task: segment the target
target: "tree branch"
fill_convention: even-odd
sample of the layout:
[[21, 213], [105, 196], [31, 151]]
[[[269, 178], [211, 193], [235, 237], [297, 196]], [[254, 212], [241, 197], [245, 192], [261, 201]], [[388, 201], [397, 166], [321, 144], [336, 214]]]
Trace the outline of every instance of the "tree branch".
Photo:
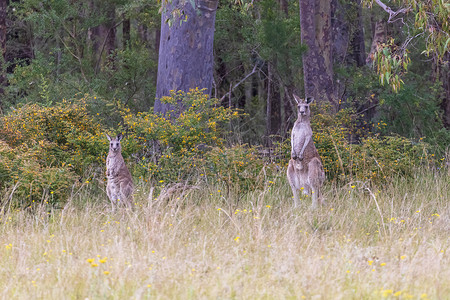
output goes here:
[[398, 20], [402, 20], [402, 24], [403, 22], [403, 18], [400, 18], [393, 20], [397, 15], [406, 13], [412, 8], [410, 7], [406, 8], [402, 8], [397, 11], [393, 11], [390, 7], [385, 4], [380, 0], [374, 0], [380, 7], [388, 13], [389, 13], [389, 16], [388, 23], [392, 23]]
[[105, 48], [108, 37], [112, 32], [112, 30], [116, 28], [123, 23], [123, 19], [116, 24], [109, 28], [104, 40], [102, 44], [101, 50], [99, 56], [99, 57], [97, 60], [96, 65], [94, 71], [96, 75], [98, 73], [101, 60], [103, 52]]
[[257, 68], [257, 64], [256, 63], [252, 71], [248, 74], [236, 84], [232, 87], [230, 87], [230, 91], [224, 95], [223, 95], [219, 101], [222, 102], [227, 96], [231, 97], [231, 95], [232, 91], [238, 87], [241, 84], [248, 78], [255, 73]]

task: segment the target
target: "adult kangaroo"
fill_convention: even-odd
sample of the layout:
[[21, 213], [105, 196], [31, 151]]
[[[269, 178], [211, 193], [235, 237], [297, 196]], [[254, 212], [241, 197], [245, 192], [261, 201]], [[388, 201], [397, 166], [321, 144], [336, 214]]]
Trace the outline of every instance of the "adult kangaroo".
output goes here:
[[125, 163], [121, 153], [121, 143], [122, 135], [120, 134], [115, 138], [111, 138], [107, 133], [106, 135], [109, 141], [109, 152], [106, 161], [106, 169], [107, 183], [106, 190], [108, 197], [111, 202], [113, 209], [119, 204], [122, 203], [130, 207], [131, 207], [134, 189], [134, 187], [131, 175]]
[[288, 165], [287, 174], [288, 180], [292, 190], [294, 198], [294, 204], [297, 208], [299, 200], [299, 190], [306, 194], [311, 194], [312, 200], [312, 207], [316, 208], [319, 202], [321, 205], [323, 201], [320, 194], [320, 189], [325, 179], [325, 175], [320, 157], [312, 139], [312, 131], [310, 123], [310, 110], [309, 105], [314, 99], [308, 96], [305, 101], [296, 95], [292, 95], [297, 103], [298, 117], [293, 127], [291, 135], [291, 158]]

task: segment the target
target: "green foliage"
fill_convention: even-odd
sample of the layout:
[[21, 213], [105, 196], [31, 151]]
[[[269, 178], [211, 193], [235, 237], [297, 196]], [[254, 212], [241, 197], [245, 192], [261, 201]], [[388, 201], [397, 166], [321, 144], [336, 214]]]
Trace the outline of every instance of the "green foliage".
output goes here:
[[439, 156], [443, 155], [450, 142], [450, 131], [444, 128], [439, 96], [443, 92], [439, 82], [433, 82], [429, 80], [430, 74], [422, 72], [426, 67], [415, 54], [408, 73], [404, 77], [404, 86], [396, 92], [380, 85], [375, 76], [368, 68], [349, 68], [337, 69], [340, 80], [345, 81], [347, 86], [347, 101], [341, 101], [341, 107], [353, 110], [352, 119], [352, 126], [358, 132], [353, 132], [355, 142], [361, 137], [377, 134], [383, 136], [398, 135], [414, 140], [422, 140], [430, 145], [432, 152]]
[[268, 181], [273, 180], [276, 174], [276, 166], [266, 161], [259, 156], [260, 149], [255, 147], [250, 148], [245, 145], [239, 145], [235, 146], [222, 148], [215, 147], [205, 155], [205, 173], [211, 183], [225, 184], [228, 188], [238, 193], [247, 192], [264, 188], [268, 183]]
[[83, 176], [85, 172], [94, 166], [104, 162], [107, 149], [107, 143], [103, 135], [104, 129], [89, 114], [83, 99], [77, 103], [70, 103], [65, 101], [52, 107], [45, 107], [34, 104], [26, 105], [18, 109], [14, 113], [0, 118], [0, 133], [2, 137], [0, 171], [0, 183], [3, 187], [17, 184], [17, 192], [21, 197], [22, 205], [29, 205], [35, 202], [47, 201], [52, 204], [65, 201], [71, 188], [75, 183], [74, 178]]
[[76, 175], [68, 165], [62, 164], [60, 166], [48, 165], [41, 159], [42, 155], [48, 155], [47, 151], [52, 150], [52, 145], [42, 142], [31, 147], [24, 145], [14, 148], [10, 147], [7, 143], [0, 141], [0, 185], [5, 191], [8, 187], [15, 196], [16, 201], [13, 206], [25, 207], [40, 204], [56, 205], [65, 201], [71, 188], [74, 184]]
[[258, 157], [256, 149], [243, 146], [237, 146], [227, 147], [225, 138], [228, 133], [226, 129], [229, 122], [239, 117], [238, 111], [218, 105], [218, 100], [207, 96], [197, 89], [186, 92], [172, 92], [171, 96], [162, 98], [163, 103], [177, 104], [187, 109], [172, 112], [164, 117], [153, 113], [139, 113], [135, 115], [126, 110], [124, 114], [124, 123], [128, 132], [129, 139], [136, 141], [134, 152], [141, 152], [141, 158], [134, 171], [135, 175], [145, 180], [151, 179], [155, 182], [167, 183], [187, 180], [194, 183], [202, 181], [225, 183], [233, 190], [246, 190], [259, 187], [263, 184], [261, 172], [266, 169], [264, 161]]
[[[118, 102], [128, 106], [134, 111], [149, 109], [153, 104], [156, 79], [156, 52], [151, 50], [148, 44], [142, 41], [135, 30], [131, 30], [129, 42], [125, 43], [122, 36], [117, 34], [117, 42], [112, 53], [106, 53], [104, 42], [105, 36], [95, 36], [94, 29], [111, 22], [120, 25], [120, 18], [126, 16], [146, 20], [157, 13], [157, 5], [123, 1], [81, 1], [74, 4], [67, 0], [47, 1], [38, 1], [31, 0], [11, 4], [14, 8], [14, 18], [26, 23], [27, 34], [32, 37], [28, 43], [33, 44], [33, 60], [18, 60], [10, 64], [12, 71], [8, 76], [9, 85], [5, 89], [5, 96], [2, 103], [6, 108], [26, 103], [40, 103], [48, 106], [64, 99], [75, 99], [85, 94], [96, 96], [98, 101], [89, 104], [90, 111], [105, 116], [104, 120], [109, 126], [116, 125], [120, 117], [116, 109]], [[108, 13], [112, 8], [121, 13], [120, 17], [116, 15], [112, 18]], [[139, 12], [141, 7], [149, 10], [145, 13]], [[115, 27], [118, 33], [123, 27]], [[157, 26], [153, 22], [150, 26]]]
[[[298, 13], [288, 16], [279, 8], [279, 2], [272, 0], [265, 0], [261, 2], [261, 21], [257, 27], [258, 31], [257, 39], [261, 42], [260, 53], [261, 57], [276, 65], [277, 71], [283, 78], [285, 82], [293, 79], [285, 78], [287, 74], [296, 74], [302, 67], [302, 63], [301, 59], [302, 55], [306, 50], [306, 46], [302, 45], [300, 38], [301, 34], [299, 26], [300, 22]], [[298, 2], [290, 3], [292, 11], [298, 11]]]
[[394, 39], [391, 38], [388, 42], [377, 45], [377, 51], [374, 58], [374, 64], [377, 68], [377, 72], [379, 75], [380, 81], [382, 85], [387, 84], [391, 86], [394, 92], [398, 92], [401, 88], [405, 82], [401, 78], [408, 69], [408, 65], [411, 61], [406, 50], [401, 53], [395, 49], [398, 48], [394, 43]]
[[[196, 164], [196, 159], [204, 153], [210, 146], [223, 146], [224, 141], [223, 137], [225, 133], [223, 124], [238, 116], [237, 112], [218, 105], [217, 100], [209, 97], [197, 89], [185, 93], [180, 91], [162, 99], [163, 103], [177, 104], [181, 107], [186, 107], [185, 111], [172, 112], [173, 117], [169, 114], [164, 116], [148, 112], [142, 112], [135, 115], [126, 108], [123, 113], [124, 124], [127, 129], [129, 137], [137, 142], [135, 151], [141, 151], [143, 157], [152, 160], [141, 164], [145, 171], [141, 176], [148, 176], [159, 180], [172, 181], [178, 179], [187, 179]], [[154, 145], [153, 149], [157, 149], [157, 153], [149, 153], [148, 145]], [[156, 159], [161, 160], [156, 164]]]
[[[444, 63], [445, 59], [445, 55], [449, 52], [450, 46], [450, 23], [449, 19], [450, 11], [450, 5], [443, 0], [431, 1], [401, 0], [397, 0], [392, 3], [404, 8], [398, 10], [399, 14], [395, 14], [391, 7], [382, 8], [389, 12], [384, 12], [392, 23], [396, 19], [408, 24], [404, 27], [406, 39], [402, 42], [400, 36], [394, 43], [394, 37], [390, 38], [388, 42], [377, 47], [377, 54], [373, 64], [376, 64], [381, 83], [388, 83], [396, 93], [403, 84], [401, 77], [407, 71], [410, 60], [408, 56], [408, 49], [413, 47], [411, 41], [421, 37], [424, 42], [422, 54], [435, 57], [439, 62]], [[363, 4], [370, 7], [373, 5], [373, 0], [363, 0]], [[397, 47], [395, 44], [403, 43], [402, 47]]]
[[[361, 134], [355, 125], [355, 117], [351, 110], [340, 110], [336, 115], [332, 115], [321, 113], [314, 114], [312, 124], [314, 134], [313, 138], [326, 172], [328, 180], [344, 183], [355, 180], [379, 182], [384, 182], [397, 175], [412, 176], [419, 167], [433, 163], [439, 164], [427, 143], [420, 141], [414, 141], [397, 135], [391, 136], [382, 136], [378, 134], [370, 134], [366, 137], [361, 138], [359, 143], [351, 143], [352, 138]], [[290, 140], [286, 141], [280, 144], [278, 149], [284, 162], [288, 161], [290, 153]], [[383, 124], [378, 124], [380, 130]], [[325, 111], [322, 107], [321, 111]]]

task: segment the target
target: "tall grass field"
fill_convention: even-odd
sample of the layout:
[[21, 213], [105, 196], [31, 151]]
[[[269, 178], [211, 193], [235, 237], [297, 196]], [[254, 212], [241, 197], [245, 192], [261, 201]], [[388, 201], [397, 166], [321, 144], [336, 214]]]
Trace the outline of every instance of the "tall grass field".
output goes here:
[[208, 186], [192, 187], [182, 192], [156, 196], [149, 185], [138, 185], [134, 210], [118, 209], [113, 211], [107, 202], [106, 193], [93, 196], [87, 190], [74, 197], [61, 209], [32, 211], [11, 209], [4, 200], [0, 217], [0, 298], [5, 299], [450, 299], [450, 174], [425, 171], [416, 173], [415, 178], [397, 178], [378, 186], [356, 181], [339, 188], [327, 181], [323, 191], [327, 204], [319, 209], [311, 210], [311, 200], [303, 196], [301, 208], [294, 208], [289, 187], [284, 176], [260, 189], [244, 195], [229, 195], [224, 186]]

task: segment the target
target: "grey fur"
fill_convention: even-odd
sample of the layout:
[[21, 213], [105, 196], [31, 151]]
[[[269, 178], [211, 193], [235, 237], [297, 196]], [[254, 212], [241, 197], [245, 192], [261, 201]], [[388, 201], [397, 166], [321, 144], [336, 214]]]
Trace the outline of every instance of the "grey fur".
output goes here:
[[106, 169], [107, 183], [106, 190], [108, 197], [111, 202], [113, 209], [120, 204], [124, 204], [130, 207], [132, 203], [133, 199], [134, 186], [131, 175], [125, 163], [121, 153], [121, 143], [122, 135], [120, 134], [115, 138], [111, 138], [107, 133], [106, 136], [110, 142], [108, 155], [106, 161]]
[[320, 157], [312, 139], [312, 131], [310, 123], [310, 110], [309, 105], [314, 99], [312, 98], [302, 99], [295, 95], [293, 96], [298, 105], [298, 118], [294, 124], [291, 135], [291, 158], [288, 165], [287, 174], [288, 180], [294, 196], [294, 205], [298, 207], [299, 197], [298, 190], [306, 194], [311, 194], [312, 200], [312, 207], [316, 208], [318, 203], [322, 204], [323, 200], [320, 194], [320, 189], [325, 179], [325, 175]]

